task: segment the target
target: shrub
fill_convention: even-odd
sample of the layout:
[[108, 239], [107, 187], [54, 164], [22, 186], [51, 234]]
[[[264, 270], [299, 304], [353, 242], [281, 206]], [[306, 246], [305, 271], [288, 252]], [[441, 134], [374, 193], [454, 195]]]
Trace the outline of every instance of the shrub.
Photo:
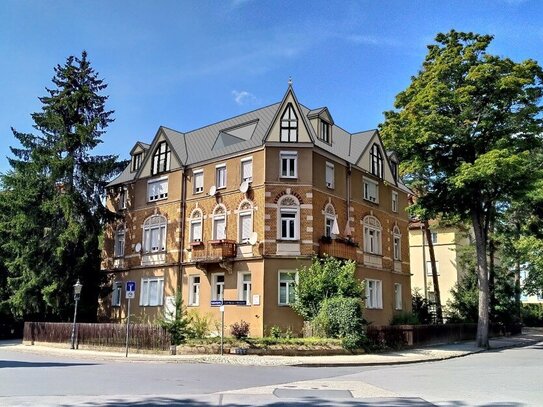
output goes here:
[[363, 331], [364, 320], [362, 314], [361, 303], [359, 299], [342, 297], [333, 297], [324, 300], [318, 313], [314, 320], [314, 331], [320, 336], [342, 338], [348, 335], [359, 334]]
[[193, 310], [188, 313], [191, 321], [190, 325], [192, 332], [192, 338], [204, 338], [210, 335], [210, 331], [211, 331], [210, 327], [213, 319], [210, 314], [200, 314], [197, 310]]
[[535, 303], [529, 304], [523, 304], [521, 309], [522, 315], [522, 321], [525, 326], [529, 326], [534, 327], [538, 326], [539, 327], [543, 326], [543, 304], [539, 303]]
[[342, 347], [347, 350], [352, 351], [363, 348], [365, 345], [366, 339], [364, 335], [360, 333], [351, 333], [346, 335], [341, 339], [341, 341]]
[[270, 335], [271, 337], [276, 339], [281, 338], [282, 334], [281, 328], [279, 326], [275, 325], [270, 328]]
[[419, 325], [420, 323], [419, 319], [417, 314], [407, 312], [403, 312], [396, 315], [394, 315], [390, 323], [390, 325]]
[[237, 340], [248, 337], [249, 333], [249, 324], [243, 320], [239, 323], [234, 323], [231, 327], [231, 335], [235, 337]]
[[159, 325], [165, 329], [170, 334], [171, 340], [171, 345], [179, 345], [185, 342], [187, 338], [192, 337], [192, 331], [190, 327], [191, 320], [187, 313], [180, 295], [178, 294], [175, 298], [175, 309], [164, 316], [159, 321]]

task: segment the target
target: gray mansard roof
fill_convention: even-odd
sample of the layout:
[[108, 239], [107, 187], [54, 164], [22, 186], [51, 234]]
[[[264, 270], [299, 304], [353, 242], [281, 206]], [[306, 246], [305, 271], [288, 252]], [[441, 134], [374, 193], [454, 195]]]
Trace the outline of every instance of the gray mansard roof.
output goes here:
[[[185, 133], [164, 127], [160, 127], [155, 138], [160, 134], [164, 135], [182, 164], [188, 166], [224, 156], [241, 152], [262, 146], [274, 120], [280, 116], [278, 111], [284, 103], [280, 102]], [[370, 130], [351, 134], [335, 124], [332, 124], [332, 144], [327, 143], [314, 136], [315, 129], [308, 129], [313, 135], [313, 141], [316, 146], [354, 165], [356, 164], [377, 130]], [[137, 173], [131, 171], [130, 164], [120, 175], [108, 185], [112, 186], [129, 182], [133, 180]], [[305, 121], [310, 128], [309, 119], [324, 111], [325, 107], [311, 110], [299, 103], [299, 108], [305, 117]], [[139, 142], [146, 150], [150, 149], [150, 145]]]

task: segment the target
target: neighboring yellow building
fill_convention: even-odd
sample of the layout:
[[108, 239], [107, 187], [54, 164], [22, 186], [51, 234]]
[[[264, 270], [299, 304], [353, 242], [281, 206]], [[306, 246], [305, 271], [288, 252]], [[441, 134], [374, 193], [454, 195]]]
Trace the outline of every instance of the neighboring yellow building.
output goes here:
[[[433, 241], [439, 283], [441, 302], [444, 307], [451, 298], [451, 290], [462, 276], [463, 272], [458, 266], [458, 252], [459, 248], [469, 244], [469, 238], [466, 232], [453, 227], [439, 227], [433, 228], [431, 225], [432, 243]], [[434, 290], [428, 245], [425, 237], [423, 224], [419, 222], [411, 222], [409, 228], [409, 237], [410, 263], [412, 278], [412, 289], [419, 289], [421, 294], [426, 298], [432, 301], [434, 298]]]
[[131, 164], [108, 187], [108, 207], [119, 214], [119, 219], [106, 227], [102, 269], [109, 275], [113, 294], [103, 305], [103, 319], [120, 320], [126, 316], [125, 282], [136, 281], [136, 290], [131, 312], [137, 321], [152, 321], [171, 306], [175, 292], [181, 292], [186, 307], [220, 320], [219, 308], [211, 306], [213, 301], [247, 301], [244, 306], [228, 305], [225, 312], [226, 326], [244, 320], [250, 323], [251, 336], [263, 336], [274, 325], [300, 333], [302, 322], [289, 305], [293, 299], [296, 269], [311, 262], [313, 256], [326, 254], [357, 262], [357, 276], [366, 281], [367, 293], [364, 317], [375, 324], [388, 324], [395, 314], [412, 309], [407, 235], [408, 219], [406, 211], [408, 190], [397, 178], [397, 161], [393, 154], [387, 154], [376, 130], [351, 134], [336, 126], [327, 108], [309, 109], [300, 104], [290, 84], [283, 99], [278, 103], [185, 133], [161, 127], [150, 145], [138, 142], [131, 151]]

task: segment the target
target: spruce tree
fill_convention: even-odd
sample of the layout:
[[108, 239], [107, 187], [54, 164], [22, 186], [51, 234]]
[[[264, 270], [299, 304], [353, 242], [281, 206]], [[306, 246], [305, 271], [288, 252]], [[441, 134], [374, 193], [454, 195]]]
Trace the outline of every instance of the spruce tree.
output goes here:
[[119, 172], [124, 163], [117, 162], [117, 156], [92, 155], [92, 150], [100, 143], [108, 124], [112, 122], [112, 112], [105, 109], [108, 96], [102, 95], [107, 86], [90, 65], [85, 51], [80, 58], [70, 56], [64, 65], [57, 65], [52, 81], [54, 85], [41, 99], [42, 111], [32, 114], [37, 135], [11, 131], [22, 146], [10, 149], [15, 157], [9, 159], [12, 170], [0, 177], [3, 191], [0, 195], [0, 242], [7, 273], [8, 303], [12, 313], [18, 318], [68, 321], [73, 313], [73, 284], [79, 279], [83, 285], [80, 307], [81, 320], [93, 320], [96, 316], [98, 295], [101, 283], [99, 238], [104, 222], [113, 215], [106, 210], [102, 200], [108, 180]]

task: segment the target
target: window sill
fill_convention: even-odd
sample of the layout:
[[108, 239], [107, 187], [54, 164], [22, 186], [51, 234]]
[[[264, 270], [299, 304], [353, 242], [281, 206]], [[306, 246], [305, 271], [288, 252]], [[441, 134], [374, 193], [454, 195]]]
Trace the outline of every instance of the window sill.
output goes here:
[[280, 243], [300, 243], [300, 240], [298, 239], [293, 239], [279, 238], [275, 240], [277, 241], [275, 242]]
[[204, 245], [203, 241], [193, 241], [188, 244], [193, 247], [202, 246]]
[[280, 175], [280, 179], [298, 179], [298, 177], [296, 176], [286, 176]]
[[379, 200], [372, 200], [364, 197], [363, 199], [366, 201], [371, 203], [377, 205], [379, 204]]
[[148, 199], [148, 201], [146, 202], [150, 203], [158, 201], [167, 200], [168, 198], [167, 196], [165, 197], [154, 199]]

